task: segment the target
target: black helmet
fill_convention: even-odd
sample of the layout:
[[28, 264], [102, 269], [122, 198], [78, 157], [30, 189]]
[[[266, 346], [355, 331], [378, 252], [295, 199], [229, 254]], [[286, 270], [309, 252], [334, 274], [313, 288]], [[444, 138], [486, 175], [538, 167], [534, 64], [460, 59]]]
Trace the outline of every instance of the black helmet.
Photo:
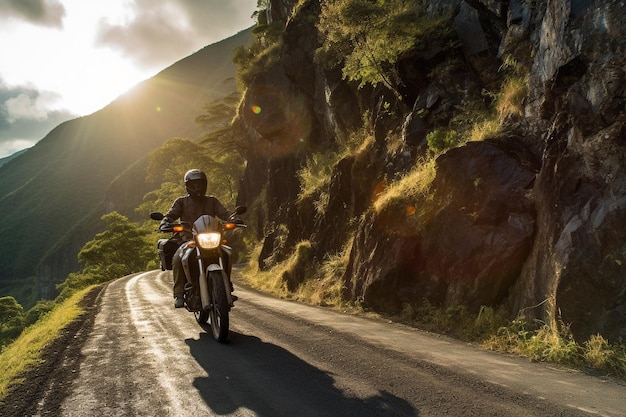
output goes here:
[[184, 179], [185, 188], [188, 194], [192, 197], [200, 197], [205, 195], [207, 188], [207, 177], [205, 173], [197, 169], [193, 169], [186, 172]]

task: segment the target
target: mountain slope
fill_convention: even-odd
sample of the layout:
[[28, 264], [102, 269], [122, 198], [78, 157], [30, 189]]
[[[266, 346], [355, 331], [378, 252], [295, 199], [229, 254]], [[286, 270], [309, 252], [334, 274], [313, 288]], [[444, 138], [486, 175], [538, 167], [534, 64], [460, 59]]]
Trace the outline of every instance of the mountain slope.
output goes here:
[[8, 162], [13, 159], [19, 156], [27, 151], [29, 149], [24, 149], [15, 153], [0, 159], [0, 167]]
[[[0, 210], [9, 220], [0, 224], [0, 295], [15, 293], [15, 284], [35, 275], [39, 261], [82, 219], [88, 224], [95, 225], [104, 210], [99, 207], [109, 184], [129, 166], [173, 136], [193, 137], [199, 133], [195, 120], [205, 104], [231, 93], [236, 88], [234, 83], [235, 69], [232, 63], [232, 51], [238, 46], [249, 42], [251, 32], [247, 30], [227, 39], [204, 48], [146, 80], [99, 111], [87, 116], [68, 121], [58, 126], [37, 144], [18, 158], [10, 161], [0, 167]], [[39, 278], [54, 284], [62, 281], [76, 265], [76, 244], [79, 248], [92, 236], [93, 226], [84, 226], [82, 235], [71, 237], [75, 245], [58, 247], [56, 253], [63, 257], [59, 264], [65, 266], [42, 268], [43, 276]], [[41, 294], [31, 294], [36, 300]]]

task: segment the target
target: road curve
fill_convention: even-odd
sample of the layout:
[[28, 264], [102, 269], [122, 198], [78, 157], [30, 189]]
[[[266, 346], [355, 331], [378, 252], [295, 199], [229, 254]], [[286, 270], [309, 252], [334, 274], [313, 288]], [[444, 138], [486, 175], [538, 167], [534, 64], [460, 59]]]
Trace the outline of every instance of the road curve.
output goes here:
[[228, 344], [218, 344], [193, 320], [193, 315], [182, 309], [172, 309], [171, 272], [152, 271], [114, 281], [107, 286], [91, 333], [82, 349], [83, 359], [68, 395], [59, 408], [59, 415], [68, 416], [300, 416], [525, 416], [623, 416], [626, 409], [626, 387], [615, 382], [481, 350], [461, 342], [385, 321], [365, 319], [268, 297], [253, 291], [236, 288], [239, 299], [231, 314], [231, 332]]

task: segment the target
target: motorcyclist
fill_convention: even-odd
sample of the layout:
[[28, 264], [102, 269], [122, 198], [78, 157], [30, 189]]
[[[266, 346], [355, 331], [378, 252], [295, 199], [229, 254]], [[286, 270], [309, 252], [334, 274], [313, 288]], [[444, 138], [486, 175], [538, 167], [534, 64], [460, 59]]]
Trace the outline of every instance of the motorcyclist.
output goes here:
[[[161, 222], [161, 227], [166, 224], [174, 222], [179, 218], [181, 222], [194, 223], [201, 215], [209, 215], [214, 217], [218, 217], [223, 220], [227, 220], [231, 214], [221, 203], [216, 197], [205, 195], [207, 188], [207, 177], [205, 173], [198, 169], [191, 169], [184, 174], [184, 182], [185, 188], [188, 194], [177, 198], [173, 203]], [[180, 308], [184, 306], [184, 301], [183, 296], [185, 289], [186, 279], [181, 260], [181, 248], [179, 247], [174, 254], [172, 261], [172, 268], [174, 279], [173, 293], [175, 301], [174, 308]], [[191, 240], [192, 236], [191, 232], [184, 231], [183, 241]]]

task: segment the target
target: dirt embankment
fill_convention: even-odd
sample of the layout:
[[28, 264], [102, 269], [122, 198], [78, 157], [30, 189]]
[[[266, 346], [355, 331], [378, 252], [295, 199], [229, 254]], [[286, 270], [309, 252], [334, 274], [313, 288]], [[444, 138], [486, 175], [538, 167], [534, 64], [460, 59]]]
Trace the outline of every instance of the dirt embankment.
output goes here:
[[36, 367], [28, 370], [19, 377], [24, 382], [12, 386], [6, 398], [0, 404], [0, 416], [17, 416], [48, 415], [55, 413], [68, 393], [71, 385], [70, 383], [78, 369], [82, 359], [81, 350], [84, 342], [91, 332], [96, 314], [99, 308], [99, 298], [105, 286], [99, 286], [90, 291], [82, 301], [80, 305], [85, 311], [61, 332], [58, 338], [46, 346], [42, 354], [42, 363]]

